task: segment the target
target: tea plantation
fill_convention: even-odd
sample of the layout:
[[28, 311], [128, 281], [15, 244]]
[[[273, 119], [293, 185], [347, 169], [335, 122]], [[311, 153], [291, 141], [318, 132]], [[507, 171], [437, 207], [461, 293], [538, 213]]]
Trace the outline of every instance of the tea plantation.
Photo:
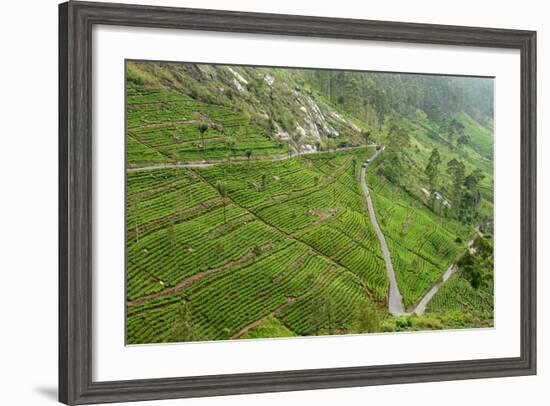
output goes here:
[[[379, 224], [386, 240], [407, 315], [451, 264], [461, 259], [477, 224], [487, 228], [492, 219], [492, 130], [463, 111], [453, 116], [471, 140], [459, 148], [432, 135], [444, 127], [419, 110], [392, 118], [412, 139], [402, 164], [406, 175], [397, 180], [388, 175], [387, 164], [397, 154], [391, 148], [392, 126], [386, 121], [372, 122], [343, 102], [339, 104], [306, 72], [280, 69], [128, 62], [126, 97], [126, 327], [127, 344], [233, 339], [247, 339], [390, 331], [416, 328], [387, 312], [389, 281], [381, 245], [368, 211], [360, 178], [361, 166], [366, 166], [366, 178]], [[410, 316], [412, 321], [428, 317], [439, 321], [424, 328], [445, 328], [491, 326], [493, 315], [492, 284], [476, 289], [466, 270], [460, 270], [444, 284], [428, 306], [426, 315]], [[424, 169], [435, 147], [444, 163], [460, 158], [466, 174], [479, 168], [474, 214], [462, 218], [452, 186], [457, 175], [441, 165], [439, 203], [427, 197]], [[381, 155], [367, 164], [377, 149]]]

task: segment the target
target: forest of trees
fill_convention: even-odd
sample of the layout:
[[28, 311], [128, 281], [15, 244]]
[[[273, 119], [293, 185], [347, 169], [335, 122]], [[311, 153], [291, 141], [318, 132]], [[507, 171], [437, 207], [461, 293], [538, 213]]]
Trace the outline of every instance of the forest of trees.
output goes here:
[[[455, 158], [443, 157], [438, 149], [434, 148], [424, 170], [426, 185], [430, 191], [429, 206], [436, 211], [436, 191], [445, 191], [452, 204], [446, 213], [465, 224], [479, 221], [479, 208], [481, 201], [481, 182], [486, 177], [480, 169], [468, 171], [465, 162], [468, 145], [472, 146], [471, 133], [457, 117], [464, 112], [481, 124], [491, 128], [493, 113], [493, 83], [486, 78], [365, 72], [317, 70], [301, 70], [304, 81], [345, 112], [367, 123], [372, 130], [364, 131], [365, 143], [374, 134], [383, 132], [387, 134], [386, 144], [387, 150], [381, 168], [387, 179], [407, 189], [405, 178], [410, 171], [411, 159], [409, 132], [403, 128], [401, 118], [414, 116], [420, 109], [435, 126], [428, 130], [428, 135], [434, 142], [454, 152]], [[487, 159], [492, 159], [492, 150], [486, 150], [482, 152]]]
[[383, 118], [393, 111], [406, 115], [420, 109], [424, 111], [430, 119], [448, 127], [447, 119], [449, 114], [460, 112], [465, 112], [478, 121], [484, 124], [493, 114], [492, 82], [484, 79], [445, 76], [377, 73], [378, 72], [359, 72], [316, 70], [303, 70], [307, 82], [311, 83], [332, 102], [339, 105], [349, 113], [362, 118], [371, 125], [381, 125]]

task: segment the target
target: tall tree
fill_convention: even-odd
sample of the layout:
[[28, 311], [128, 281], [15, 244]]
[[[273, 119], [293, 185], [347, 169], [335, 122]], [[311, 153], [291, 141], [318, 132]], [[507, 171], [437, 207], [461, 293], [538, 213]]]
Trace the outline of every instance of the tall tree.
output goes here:
[[410, 138], [408, 133], [400, 124], [397, 118], [395, 117], [391, 119], [388, 130], [387, 143], [388, 150], [404, 154], [410, 146]]
[[470, 137], [465, 134], [461, 134], [456, 140], [456, 144], [457, 148], [463, 156], [464, 155], [465, 155], [464, 147], [469, 144], [470, 140]]
[[431, 206], [433, 211], [435, 200], [435, 195], [439, 173], [439, 166], [441, 163], [441, 159], [439, 151], [436, 147], [432, 151], [425, 169], [425, 173], [427, 178], [427, 182], [429, 187]]
[[405, 172], [405, 159], [407, 151], [410, 146], [410, 138], [408, 132], [399, 124], [398, 119], [394, 117], [390, 122], [388, 130], [387, 143], [386, 147], [387, 151], [384, 158], [383, 165], [383, 170], [386, 177], [391, 181], [399, 185]]
[[329, 153], [330, 152], [332, 148], [333, 151], [336, 147], [336, 145], [333, 139], [329, 138], [327, 138], [325, 143], [326, 149]]
[[245, 152], [245, 156], [247, 157], [248, 165], [248, 169], [250, 169], [250, 159], [252, 154], [252, 150], [251, 149], [247, 149]]
[[461, 208], [463, 189], [465, 177], [465, 168], [464, 164], [460, 161], [454, 158], [447, 163], [447, 171], [451, 177], [451, 187], [453, 198], [454, 207], [457, 212], [459, 219], [461, 216]]
[[466, 220], [471, 221], [476, 217], [477, 213], [477, 209], [481, 199], [480, 182], [485, 176], [480, 169], [476, 169], [471, 173], [465, 177], [464, 182], [464, 190], [461, 204], [463, 211], [463, 215]]
[[234, 154], [236, 146], [236, 139], [233, 137], [226, 137], [225, 142], [226, 148], [228, 152], [227, 151], [227, 156], [230, 167], [231, 165], [231, 158]]
[[207, 122], [202, 121], [202, 122], [199, 123], [198, 128], [199, 131], [201, 135], [201, 143], [203, 149], [205, 147], [204, 138], [204, 133], [208, 130], [209, 126]]
[[215, 186], [218, 192], [222, 197], [223, 209], [224, 219], [224, 223], [226, 223], [226, 205], [227, 189], [226, 185], [222, 182], [218, 181]]
[[354, 73], [348, 73], [345, 77], [345, 97], [344, 104], [347, 111], [355, 115], [359, 115], [363, 107], [362, 99], [361, 94], [361, 88], [362, 86], [360, 78], [361, 76]]
[[[274, 120], [272, 119], [271, 115], [270, 115], [267, 122], [266, 130], [266, 134], [271, 140], [276, 135], [277, 131]], [[272, 106], [273, 102], [271, 99], [271, 104]], [[272, 95], [272, 90], [270, 90], [270, 91]]]
[[448, 139], [452, 147], [452, 143], [463, 135], [465, 128], [463, 124], [455, 118], [453, 118], [450, 120], [446, 117], [443, 122], [446, 130]]
[[493, 246], [489, 241], [482, 237], [477, 237], [473, 244], [474, 251], [467, 250], [457, 263], [462, 272], [462, 274], [470, 283], [473, 288], [476, 289], [482, 288], [492, 290], [493, 285], [494, 253], [493, 255], [494, 250]]
[[362, 133], [363, 138], [365, 143], [365, 147], [369, 147], [368, 146], [370, 140], [371, 134], [371, 130], [364, 130]]

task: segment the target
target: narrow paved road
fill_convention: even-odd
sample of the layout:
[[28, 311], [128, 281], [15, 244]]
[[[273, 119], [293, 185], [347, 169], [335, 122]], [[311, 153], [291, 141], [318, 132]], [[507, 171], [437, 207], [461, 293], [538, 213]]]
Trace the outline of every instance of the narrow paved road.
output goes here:
[[[366, 181], [366, 165], [363, 165], [361, 172], [361, 183], [368, 209], [369, 216], [374, 227], [379, 240], [384, 259], [386, 269], [390, 285], [388, 305], [388, 309], [391, 314], [395, 316], [399, 316], [407, 314], [405, 313], [402, 297], [398, 287], [393, 267], [389, 250], [383, 233], [377, 220], [374, 209]], [[374, 160], [383, 150], [383, 149], [378, 150], [371, 156], [370, 161]]]
[[[458, 266], [453, 262], [428, 292], [424, 295], [411, 312], [406, 312], [404, 308], [403, 302], [396, 279], [395, 274], [391, 260], [391, 256], [383, 233], [377, 220], [368, 188], [366, 181], [366, 169], [367, 164], [361, 169], [361, 183], [368, 209], [370, 219], [374, 227], [379, 240], [385, 263], [387, 273], [390, 284], [388, 307], [389, 312], [395, 316], [400, 316], [413, 314], [422, 315], [425, 311], [427, 306], [442, 285], [458, 270]], [[473, 245], [475, 236], [468, 239], [467, 248], [471, 253], [474, 253]], [[383, 148], [374, 153], [369, 160], [369, 164], [385, 149]], [[483, 237], [478, 225], [476, 228], [476, 234]]]
[[125, 170], [128, 172], [138, 172], [154, 170], [161, 169], [188, 168], [206, 168], [211, 167], [215, 165], [214, 163], [200, 162], [196, 162], [178, 163], [165, 163], [151, 164], [146, 166], [138, 167], [129, 167]]
[[[369, 216], [377, 234], [380, 244], [390, 285], [388, 305], [388, 309], [391, 314], [395, 316], [409, 315], [414, 313], [420, 315], [424, 313], [427, 306], [444, 282], [447, 281], [458, 268], [453, 262], [442, 276], [422, 298], [417, 304], [411, 312], [406, 312], [404, 308], [402, 296], [399, 290], [389, 250], [384, 235], [378, 222], [376, 216], [366, 181], [366, 166], [361, 168], [361, 184], [368, 210]], [[135, 172], [167, 168], [199, 168], [210, 167], [222, 163], [227, 163], [227, 160], [215, 160], [211, 161], [191, 161], [183, 163], [163, 163], [155, 164], [139, 167], [133, 167], [127, 168], [127, 172]], [[331, 151], [324, 151], [320, 152], [312, 151], [303, 151], [290, 154], [284, 154], [258, 157], [253, 161], [273, 161], [287, 159], [291, 157], [316, 153], [326, 153]], [[375, 159], [384, 151], [384, 146], [380, 149], [376, 150], [369, 160], [370, 163]], [[337, 149], [336, 151], [349, 150], [365, 147], [359, 147], [346, 147]], [[474, 239], [473, 237], [468, 240], [468, 248], [471, 252]], [[233, 158], [233, 161], [244, 161], [245, 157]], [[483, 236], [477, 226], [476, 231], [478, 235]], [[371, 144], [370, 147], [376, 147], [376, 144]], [[140, 301], [144, 298], [140, 298], [135, 301]], [[282, 305], [286, 307], [289, 303]], [[135, 303], [129, 303], [130, 306]]]
[[[443, 284], [458, 270], [458, 266], [454, 263], [450, 264], [448, 268], [431, 288], [421, 299], [416, 305], [411, 312], [406, 312], [404, 308], [403, 302], [396, 279], [389, 250], [383, 233], [377, 220], [368, 188], [366, 181], [366, 171], [368, 164], [378, 157], [378, 156], [385, 148], [381, 148], [374, 153], [370, 158], [368, 163], [362, 167], [361, 174], [361, 183], [368, 209], [370, 219], [374, 227], [379, 240], [385, 263], [387, 273], [390, 284], [388, 307], [389, 312], [395, 316], [401, 316], [414, 314], [421, 315], [425, 312], [427, 306]], [[478, 225], [475, 230], [475, 235], [469, 238], [467, 244], [467, 249], [471, 254], [475, 253], [473, 246], [476, 236], [484, 237]]]
[[[191, 161], [176, 163], [159, 163], [142, 166], [128, 167], [126, 172], [136, 172], [159, 169], [180, 168], [205, 168], [215, 166], [213, 165], [228, 163], [228, 159], [222, 159], [218, 160], [213, 160]], [[290, 154], [284, 154], [261, 156], [255, 157], [251, 162], [262, 161], [275, 161], [282, 160], [302, 155], [319, 154], [352, 150], [356, 149], [365, 148], [364, 146], [358, 146], [354, 147], [344, 147], [329, 151], [300, 151], [302, 152], [295, 151]], [[240, 162], [247, 161], [247, 157], [233, 157], [230, 162]], [[376, 144], [370, 144], [369, 147], [376, 147]]]
[[452, 274], [458, 270], [458, 268], [453, 262], [448, 268], [439, 280], [432, 287], [418, 303], [412, 312], [418, 315], [422, 315], [425, 311], [427, 306], [433, 297], [438, 291], [441, 286], [442, 286], [444, 282], [448, 280]]
[[[418, 315], [422, 315], [425, 311], [427, 306], [433, 297], [438, 291], [441, 286], [458, 270], [458, 266], [454, 263], [452, 263], [445, 272], [442, 276], [432, 287], [418, 303], [415, 307], [412, 312]], [[475, 240], [475, 236], [468, 238], [467, 246], [467, 250], [471, 253], [475, 253], [475, 249], [473, 248], [473, 244]], [[478, 225], [476, 228], [476, 234], [483, 238], [483, 235], [480, 230]]]

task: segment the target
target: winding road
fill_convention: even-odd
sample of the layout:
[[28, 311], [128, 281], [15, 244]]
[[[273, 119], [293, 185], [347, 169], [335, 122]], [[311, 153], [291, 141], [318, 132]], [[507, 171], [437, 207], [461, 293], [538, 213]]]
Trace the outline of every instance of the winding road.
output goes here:
[[[395, 316], [405, 316], [413, 314], [422, 315], [425, 311], [427, 306], [439, 289], [459, 268], [453, 262], [438, 280], [414, 307], [411, 312], [406, 312], [404, 306], [402, 296], [399, 289], [394, 270], [389, 249], [383, 232], [377, 220], [374, 208], [367, 184], [366, 179], [366, 171], [368, 164], [378, 157], [385, 150], [383, 145], [373, 153], [373, 155], [362, 165], [361, 172], [361, 184], [370, 219], [377, 235], [380, 245], [390, 286], [389, 290], [388, 307], [388, 311]], [[210, 167], [222, 163], [227, 163], [227, 160], [213, 160], [209, 161], [195, 161], [153, 164], [139, 167], [128, 167], [126, 172], [135, 172], [159, 169], [176, 168], [201, 168]], [[302, 155], [332, 152], [346, 150], [351, 150], [365, 147], [361, 146], [359, 147], [346, 147], [331, 151], [295, 151], [290, 154], [285, 154], [257, 157], [253, 161], [273, 161], [286, 159]], [[472, 247], [474, 240], [474, 236], [468, 240], [468, 250], [473, 251]], [[194, 282], [193, 278], [188, 278], [191, 280], [185, 280], [182, 286], [176, 286], [175, 289], [181, 289], [185, 284]], [[139, 298], [128, 304], [130, 305], [136, 304], [147, 298]], [[232, 159], [235, 161], [242, 161], [246, 159], [242, 157]], [[478, 226], [475, 233], [482, 236]], [[159, 294], [163, 295], [169, 290], [166, 290]], [[282, 307], [287, 307], [290, 303], [286, 303]], [[376, 147], [375, 143], [370, 145], [370, 147]], [[200, 275], [208, 273], [212, 271], [207, 271]]]
[[[458, 266], [453, 262], [438, 280], [414, 307], [411, 312], [406, 312], [403, 303], [402, 296], [399, 290], [389, 250], [386, 242], [385, 237], [377, 220], [372, 202], [366, 181], [366, 171], [368, 164], [378, 157], [384, 150], [384, 146], [373, 154], [368, 161], [363, 164], [361, 171], [361, 184], [368, 210], [369, 216], [374, 227], [379, 240], [384, 259], [387, 274], [390, 284], [388, 306], [388, 311], [395, 316], [402, 316], [414, 314], [421, 315], [425, 312], [427, 306], [442, 285], [458, 270]], [[472, 237], [468, 240], [467, 249], [473, 254], [473, 244], [476, 237]], [[476, 229], [476, 234], [482, 236], [478, 226]]]
[[427, 306], [433, 297], [438, 291], [445, 281], [447, 281], [452, 275], [454, 273], [459, 269], [453, 262], [448, 268], [442, 276], [422, 298], [417, 304], [414, 309], [411, 313], [414, 313], [418, 315], [422, 315], [425, 311]]
[[[361, 171], [361, 184], [368, 209], [369, 216], [374, 227], [378, 238], [383, 255], [387, 273], [390, 284], [388, 305], [388, 309], [391, 314], [395, 316], [400, 316], [406, 314], [403, 303], [402, 296], [399, 290], [394, 271], [389, 250], [386, 242], [385, 237], [377, 220], [372, 202], [366, 181], [366, 174], [367, 164], [363, 164]], [[369, 160], [370, 161], [374, 160], [384, 149], [382, 148], [374, 153]]]
[[[436, 293], [437, 293], [440, 287], [458, 270], [458, 266], [454, 263], [452, 263], [440, 278], [417, 304], [411, 313], [414, 313], [418, 315], [422, 315], [425, 311], [428, 304]], [[471, 254], [475, 253], [475, 248], [473, 248], [473, 244], [475, 240], [475, 236], [469, 238], [467, 244], [467, 249]], [[484, 237], [480, 230], [478, 225], [476, 228], [476, 234], [482, 237]]]

